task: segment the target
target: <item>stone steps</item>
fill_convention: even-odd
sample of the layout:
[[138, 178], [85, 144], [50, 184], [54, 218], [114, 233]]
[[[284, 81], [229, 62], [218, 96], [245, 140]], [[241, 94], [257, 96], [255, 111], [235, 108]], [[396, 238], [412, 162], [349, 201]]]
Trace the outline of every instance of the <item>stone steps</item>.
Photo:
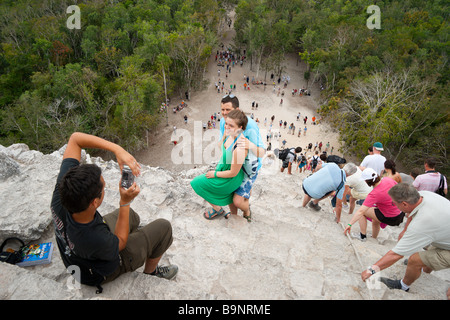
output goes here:
[[[174, 242], [161, 260], [161, 264], [175, 263], [180, 267], [175, 281], [168, 281], [142, 274], [142, 269], [123, 275], [113, 282], [105, 285], [102, 295], [95, 295], [95, 288], [84, 286], [76, 287], [63, 265], [56, 248], [50, 265], [24, 268], [0, 263], [0, 299], [180, 299], [184, 300], [213, 299], [229, 300], [240, 299], [262, 299], [266, 300], [285, 299], [342, 299], [349, 300], [372, 299], [444, 299], [450, 277], [447, 271], [422, 275], [409, 293], [388, 290], [384, 286], [370, 291], [360, 278], [360, 273], [366, 266], [362, 267], [355, 253], [356, 249], [363, 263], [369, 265], [375, 262], [395, 245], [395, 239], [402, 228], [386, 228], [380, 235], [381, 240], [370, 239], [366, 242], [351, 241], [344, 236], [342, 227], [335, 223], [329, 200], [322, 200], [320, 213], [301, 206], [303, 195], [300, 182], [308, 175], [295, 173], [291, 176], [280, 172], [278, 167], [263, 167], [253, 190], [251, 201], [253, 222], [249, 223], [239, 214], [227, 220], [223, 218], [209, 221], [201, 217], [208, 204], [193, 191], [188, 182], [208, 168], [199, 168], [175, 174], [162, 169], [143, 166], [141, 175], [138, 179], [142, 191], [131, 206], [141, 216], [141, 225], [163, 217], [172, 223]], [[18, 172], [0, 181], [0, 188], [15, 192], [0, 194], [0, 202], [7, 203], [0, 220], [0, 237], [15, 234], [37, 242], [54, 241], [49, 205], [62, 155], [61, 151], [48, 155], [31, 154], [26, 148], [17, 146], [10, 148], [0, 147], [0, 152], [17, 164]], [[86, 161], [98, 164], [102, 169], [106, 185], [105, 198], [99, 212], [105, 214], [117, 208], [118, 199], [119, 169], [116, 163], [85, 155]], [[405, 266], [400, 262], [383, 272], [387, 276], [403, 277]], [[343, 212], [342, 217], [344, 226], [351, 217]]]

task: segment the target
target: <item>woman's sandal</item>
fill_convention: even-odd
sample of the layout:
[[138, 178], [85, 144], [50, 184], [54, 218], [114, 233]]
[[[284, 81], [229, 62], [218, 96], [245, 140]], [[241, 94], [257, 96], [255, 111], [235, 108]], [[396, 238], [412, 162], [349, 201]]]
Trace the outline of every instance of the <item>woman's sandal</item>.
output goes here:
[[225, 219], [228, 219], [230, 217], [231, 213], [232, 212], [227, 212], [224, 216]]
[[252, 222], [252, 214], [250, 208], [249, 210], [250, 214], [246, 216], [244, 215], [243, 214], [243, 218], [247, 220], [249, 223]]
[[223, 209], [222, 208], [218, 211], [217, 211], [213, 208], [212, 207], [212, 212], [210, 211], [205, 211], [203, 215], [205, 219], [210, 220], [211, 220], [223, 215], [225, 213]]

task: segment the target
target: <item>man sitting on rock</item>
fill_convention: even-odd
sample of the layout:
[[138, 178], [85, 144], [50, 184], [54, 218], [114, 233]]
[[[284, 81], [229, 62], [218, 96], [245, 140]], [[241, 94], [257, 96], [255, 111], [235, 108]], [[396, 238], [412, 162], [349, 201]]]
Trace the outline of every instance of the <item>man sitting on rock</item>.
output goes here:
[[139, 229], [140, 218], [130, 207], [131, 203], [141, 190], [135, 181], [128, 189], [118, 185], [120, 194], [119, 209], [102, 217], [97, 210], [104, 198], [105, 182], [101, 174], [101, 170], [96, 164], [80, 164], [81, 152], [83, 148], [97, 148], [113, 152], [121, 169], [127, 164], [135, 176], [140, 175], [140, 167], [133, 156], [118, 145], [97, 137], [81, 133], [74, 133], [70, 138], [64, 153], [51, 204], [52, 217], [54, 222], [56, 239], [62, 260], [66, 267], [73, 266], [79, 267], [81, 275], [80, 282], [87, 285], [97, 286], [101, 293], [101, 284], [113, 280], [123, 273], [135, 270], [145, 263], [144, 273], [168, 279], [172, 279], [177, 274], [177, 266], [159, 267], [158, 263], [162, 255], [172, 244], [172, 228], [170, 222], [163, 219], [159, 219]]

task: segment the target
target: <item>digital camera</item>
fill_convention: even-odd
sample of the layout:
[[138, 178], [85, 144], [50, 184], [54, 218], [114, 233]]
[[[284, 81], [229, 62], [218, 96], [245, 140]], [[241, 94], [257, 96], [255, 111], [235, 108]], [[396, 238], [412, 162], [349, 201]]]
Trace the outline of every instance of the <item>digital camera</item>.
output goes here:
[[133, 176], [131, 169], [127, 166], [125, 164], [122, 170], [121, 186], [126, 189], [128, 189], [134, 182], [134, 174]]

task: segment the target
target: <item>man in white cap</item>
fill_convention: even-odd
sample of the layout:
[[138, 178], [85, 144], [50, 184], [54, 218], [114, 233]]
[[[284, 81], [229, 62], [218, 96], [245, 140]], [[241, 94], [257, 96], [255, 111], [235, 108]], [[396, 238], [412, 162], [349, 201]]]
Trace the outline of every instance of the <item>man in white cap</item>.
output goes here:
[[382, 171], [384, 170], [384, 164], [386, 160], [386, 158], [385, 157], [381, 155], [381, 151], [384, 151], [383, 146], [380, 142], [376, 142], [373, 146], [373, 154], [369, 155], [366, 156], [361, 163], [359, 167], [362, 171], [366, 168], [370, 168], [374, 169], [376, 173], [380, 176]]

